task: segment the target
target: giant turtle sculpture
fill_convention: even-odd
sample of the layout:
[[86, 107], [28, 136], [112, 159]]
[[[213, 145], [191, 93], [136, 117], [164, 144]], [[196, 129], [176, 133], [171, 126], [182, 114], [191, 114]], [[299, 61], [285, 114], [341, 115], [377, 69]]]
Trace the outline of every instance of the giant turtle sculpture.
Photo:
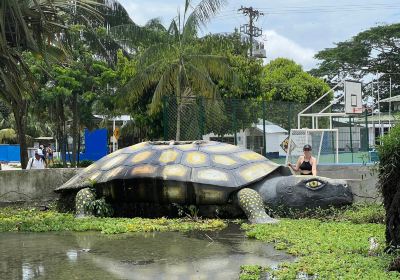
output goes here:
[[251, 223], [274, 223], [278, 221], [266, 214], [265, 206], [282, 206], [288, 208], [307, 208], [345, 205], [352, 203], [352, 194], [345, 181], [315, 176], [294, 176], [289, 168], [275, 163], [255, 152], [233, 145], [211, 141], [159, 142], [144, 142], [119, 150], [104, 157], [91, 165], [56, 189], [56, 192], [67, 192], [76, 194], [75, 203], [76, 216], [80, 217], [91, 215], [87, 205], [98, 197], [106, 197], [108, 201], [135, 202], [145, 202], [163, 204], [177, 203], [183, 205], [223, 205], [230, 204], [239, 206], [244, 212]]

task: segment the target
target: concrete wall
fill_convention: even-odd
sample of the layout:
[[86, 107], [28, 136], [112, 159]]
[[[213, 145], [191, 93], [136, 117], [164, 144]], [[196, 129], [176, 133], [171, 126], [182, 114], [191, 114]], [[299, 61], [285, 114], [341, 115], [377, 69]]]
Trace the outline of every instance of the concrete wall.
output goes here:
[[12, 203], [45, 203], [54, 200], [59, 196], [52, 190], [61, 185], [77, 173], [78, 169], [46, 169], [44, 170], [16, 170], [0, 171], [0, 206]]
[[381, 198], [376, 188], [378, 178], [378, 174], [373, 171], [373, 165], [320, 165], [317, 167], [318, 175], [320, 176], [332, 178], [337, 179], [346, 179], [354, 195], [355, 202], [367, 201], [368, 202], [380, 202]]
[[[10, 203], [45, 203], [53, 200], [57, 198], [57, 194], [52, 191], [56, 188], [61, 185], [77, 173], [79, 169], [46, 169], [44, 170], [20, 170], [0, 171], [0, 205], [6, 205]], [[338, 179], [347, 179], [350, 186], [355, 196], [355, 201], [380, 201], [379, 195], [376, 189], [377, 175], [371, 172], [371, 167], [363, 165], [320, 165], [318, 168], [318, 175]]]

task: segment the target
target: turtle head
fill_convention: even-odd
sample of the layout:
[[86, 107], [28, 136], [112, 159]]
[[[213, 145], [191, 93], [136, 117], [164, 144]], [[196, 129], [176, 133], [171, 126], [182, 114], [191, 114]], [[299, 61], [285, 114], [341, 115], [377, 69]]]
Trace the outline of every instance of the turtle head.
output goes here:
[[295, 175], [293, 176], [286, 176], [277, 181], [276, 188], [276, 193], [277, 197], [280, 201], [277, 203], [290, 208], [299, 208], [297, 209], [308, 208], [349, 205], [353, 202], [353, 195], [345, 180], [333, 179], [316, 176], [303, 176]]

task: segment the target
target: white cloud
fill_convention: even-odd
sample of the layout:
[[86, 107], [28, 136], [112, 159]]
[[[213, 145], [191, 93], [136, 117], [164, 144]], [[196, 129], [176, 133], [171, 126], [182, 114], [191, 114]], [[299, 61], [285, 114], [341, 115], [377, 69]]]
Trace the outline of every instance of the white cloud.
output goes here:
[[129, 0], [120, 0], [119, 2], [122, 4], [129, 14], [132, 20], [136, 23], [140, 25], [144, 25], [149, 19], [160, 17], [164, 24], [169, 24], [172, 18], [176, 16], [180, 5], [176, 3], [172, 3], [172, 4], [167, 1], [143, 1], [133, 0], [135, 1]]
[[276, 58], [281, 57], [289, 58], [293, 60], [297, 63], [302, 65], [305, 70], [308, 70], [316, 66], [317, 60], [313, 59], [316, 52], [315, 50], [309, 48], [303, 47], [297, 43], [279, 34], [273, 30], [267, 30], [264, 43], [266, 49], [267, 57], [266, 61], [268, 62]]

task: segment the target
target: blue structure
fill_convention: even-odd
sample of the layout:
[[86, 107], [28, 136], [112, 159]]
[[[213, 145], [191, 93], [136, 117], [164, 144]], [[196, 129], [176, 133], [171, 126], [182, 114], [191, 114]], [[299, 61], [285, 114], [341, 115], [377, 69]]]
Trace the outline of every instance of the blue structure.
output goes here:
[[80, 160], [90, 160], [95, 161], [107, 155], [108, 149], [107, 141], [108, 137], [108, 132], [105, 128], [103, 129], [96, 129], [92, 131], [85, 129], [84, 133], [85, 145], [85, 149], [84, 153], [80, 153]]
[[[108, 151], [107, 141], [108, 139], [108, 133], [107, 129], [98, 129], [91, 131], [85, 129], [84, 133], [85, 145], [85, 149], [84, 153], [80, 153], [79, 157], [80, 161], [85, 160], [90, 160], [95, 161], [107, 155]], [[0, 144], [0, 161], [7, 162], [20, 162], [20, 145]], [[69, 160], [69, 154], [67, 154], [67, 160]]]
[[0, 144], [0, 161], [7, 162], [19, 162], [20, 160], [20, 145], [2, 144]]
[[[85, 147], [84, 152], [79, 153], [79, 161], [88, 160], [95, 161], [107, 155], [108, 151], [107, 141], [108, 137], [107, 138], [108, 133], [107, 129], [97, 129], [90, 131], [85, 128], [84, 133], [84, 139]], [[68, 162], [70, 159], [71, 153], [71, 151], [65, 155]]]

